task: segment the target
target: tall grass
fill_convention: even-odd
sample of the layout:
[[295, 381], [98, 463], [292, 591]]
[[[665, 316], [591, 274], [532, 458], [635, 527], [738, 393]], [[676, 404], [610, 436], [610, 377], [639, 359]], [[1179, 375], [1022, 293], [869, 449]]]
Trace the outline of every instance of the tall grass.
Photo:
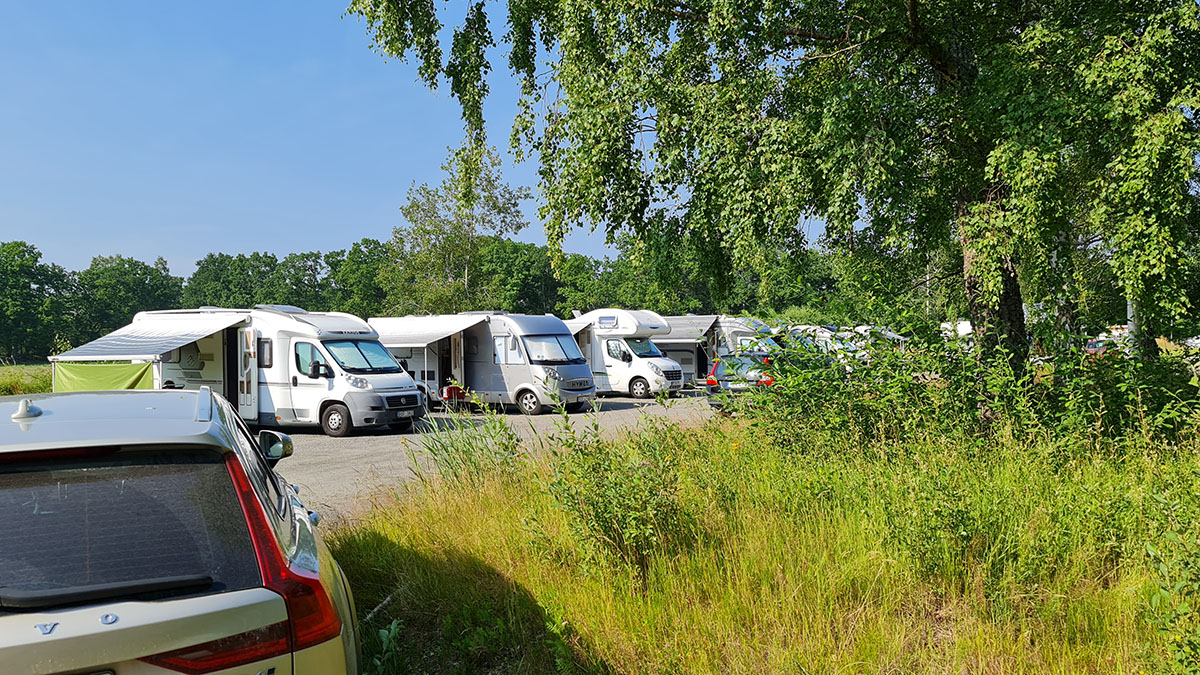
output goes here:
[[698, 431], [651, 425], [626, 438], [607, 442], [590, 432], [558, 431], [552, 440], [554, 452], [471, 481], [429, 481], [331, 538], [367, 622], [367, 653], [380, 661], [375, 672], [1093, 672], [1149, 672], [1189, 663], [1178, 645], [1196, 637], [1184, 572], [1194, 568], [1179, 541], [1191, 540], [1200, 492], [1200, 441], [1187, 432], [1168, 442], [1136, 436], [1105, 444], [1102, 454], [1044, 433], [1020, 437], [997, 435], [972, 444], [939, 433], [872, 440], [859, 431], [812, 434], [804, 444], [782, 444], [750, 421], [720, 420]]
[[49, 364], [43, 365], [0, 365], [0, 396], [39, 393], [51, 391], [52, 381], [52, 376]]

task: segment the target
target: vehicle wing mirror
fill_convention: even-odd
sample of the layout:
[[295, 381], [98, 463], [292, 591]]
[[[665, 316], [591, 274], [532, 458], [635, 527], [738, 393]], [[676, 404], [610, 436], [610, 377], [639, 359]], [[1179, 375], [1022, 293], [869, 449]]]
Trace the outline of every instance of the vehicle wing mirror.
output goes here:
[[632, 354], [627, 351], [622, 352], [622, 360], [627, 363], [631, 363], [633, 360]]
[[314, 379], [323, 377], [328, 378], [333, 378], [332, 368], [327, 364], [317, 361], [310, 362], [308, 373], [308, 377]]
[[288, 435], [272, 430], [262, 430], [258, 436], [259, 448], [267, 462], [272, 468], [281, 460], [293, 454], [293, 442]]
[[407, 372], [409, 372], [409, 368], [408, 363], [406, 359], [402, 359], [398, 361], [398, 363], [403, 370]]

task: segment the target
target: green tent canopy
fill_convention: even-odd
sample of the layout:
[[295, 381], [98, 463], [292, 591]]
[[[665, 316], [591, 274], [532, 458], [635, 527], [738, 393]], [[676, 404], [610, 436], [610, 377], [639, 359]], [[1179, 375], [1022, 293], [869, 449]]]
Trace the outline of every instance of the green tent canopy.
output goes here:
[[153, 389], [153, 363], [107, 362], [54, 362], [53, 367], [53, 391], [58, 392], [142, 389]]

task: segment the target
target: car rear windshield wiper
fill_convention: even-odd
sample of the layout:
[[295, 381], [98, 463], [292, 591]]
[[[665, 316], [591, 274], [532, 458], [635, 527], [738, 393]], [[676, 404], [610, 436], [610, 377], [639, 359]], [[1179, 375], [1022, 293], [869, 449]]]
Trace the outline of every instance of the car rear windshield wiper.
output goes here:
[[123, 596], [207, 586], [213, 583], [212, 576], [196, 574], [153, 578], [149, 579], [37, 590], [25, 590], [13, 588], [0, 587], [0, 608], [13, 609], [30, 609], [80, 603]]

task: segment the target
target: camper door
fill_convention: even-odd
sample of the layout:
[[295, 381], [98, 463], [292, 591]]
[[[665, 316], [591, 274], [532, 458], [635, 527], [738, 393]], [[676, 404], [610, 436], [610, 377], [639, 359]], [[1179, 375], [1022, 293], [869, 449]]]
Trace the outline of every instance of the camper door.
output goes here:
[[244, 419], [258, 422], [258, 359], [257, 354], [258, 330], [251, 328], [239, 328], [238, 333], [238, 371], [237, 375], [238, 381], [237, 388], [238, 396], [237, 405], [239, 416]]

